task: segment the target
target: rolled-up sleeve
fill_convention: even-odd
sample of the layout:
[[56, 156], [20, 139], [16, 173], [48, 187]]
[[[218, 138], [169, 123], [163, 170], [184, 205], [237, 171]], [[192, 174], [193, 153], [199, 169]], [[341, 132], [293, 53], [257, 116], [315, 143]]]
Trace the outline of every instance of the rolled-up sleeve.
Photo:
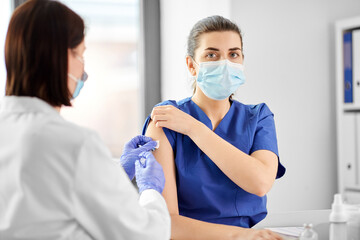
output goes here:
[[257, 124], [255, 134], [250, 153], [254, 152], [258, 150], [268, 150], [274, 152], [278, 157], [278, 168], [276, 178], [280, 178], [284, 175], [286, 170], [285, 167], [281, 164], [278, 149], [277, 139], [274, 118], [274, 114], [270, 110], [266, 104], [260, 104], [254, 107], [253, 111], [257, 113]]
[[74, 216], [81, 226], [95, 239], [157, 239], [170, 239], [170, 217], [167, 208], [166, 203], [161, 194], [154, 190], [146, 190], [139, 196], [137, 191], [128, 178], [122, 167], [116, 162], [112, 160], [110, 152], [100, 139], [96, 134], [91, 134], [87, 138], [79, 152], [73, 186]]

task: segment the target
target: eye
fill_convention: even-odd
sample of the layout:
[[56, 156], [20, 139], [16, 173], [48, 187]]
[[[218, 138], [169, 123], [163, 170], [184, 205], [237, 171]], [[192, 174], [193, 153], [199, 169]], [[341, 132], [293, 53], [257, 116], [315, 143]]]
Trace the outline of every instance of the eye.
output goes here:
[[216, 57], [216, 54], [214, 53], [209, 53], [205, 55], [207, 56], [206, 57], [211, 59]]
[[239, 54], [235, 52], [231, 53], [230, 52], [230, 56], [233, 58], [235, 58], [239, 57]]

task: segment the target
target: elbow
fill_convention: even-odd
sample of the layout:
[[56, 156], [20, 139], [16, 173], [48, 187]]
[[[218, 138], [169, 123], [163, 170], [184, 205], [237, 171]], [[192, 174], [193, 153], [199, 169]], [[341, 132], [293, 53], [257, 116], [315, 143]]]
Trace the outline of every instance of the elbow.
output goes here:
[[260, 197], [264, 197], [267, 193], [268, 192], [261, 190], [256, 191], [258, 192], [252, 193]]
[[164, 223], [165, 232], [164, 236], [165, 234], [165, 239], [170, 239], [171, 235], [171, 215], [169, 215], [171, 214], [167, 215], [167, 218]]
[[151, 235], [151, 239], [158, 239], [169, 240], [171, 237], [171, 220], [170, 216], [167, 218], [163, 220], [165, 221], [161, 221], [163, 222], [159, 224], [160, 228], [156, 231], [156, 233], [153, 232]]
[[270, 191], [275, 180], [275, 177], [274, 179], [266, 177], [262, 177], [264, 178], [258, 178], [258, 180], [253, 189], [254, 190], [252, 193], [260, 197], [263, 197]]
[[171, 236], [171, 216], [168, 211], [167, 214], [165, 214], [158, 219], [158, 221], [153, 220], [152, 222], [155, 223], [157, 227], [153, 227], [153, 228], [155, 231], [156, 232], [151, 231], [151, 239], [160, 239], [169, 240]]
[[252, 193], [253, 193], [253, 194], [258, 196], [260, 197], [264, 197], [270, 190], [272, 186], [267, 183], [260, 183], [262, 184], [258, 184], [258, 187], [257, 185]]

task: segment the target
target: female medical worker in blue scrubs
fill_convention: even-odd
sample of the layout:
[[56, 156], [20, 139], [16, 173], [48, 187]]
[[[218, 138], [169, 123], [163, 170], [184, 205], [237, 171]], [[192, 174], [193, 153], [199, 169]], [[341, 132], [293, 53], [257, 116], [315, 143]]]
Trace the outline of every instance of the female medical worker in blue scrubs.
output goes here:
[[[56, 1], [44, 0], [29, 0], [16, 9], [10, 21], [6, 39], [5, 54], [7, 74], [6, 95], [0, 102], [0, 240], [31, 239], [78, 239], [85, 240], [102, 239], [106, 240], [119, 239], [132, 240], [145, 239], [170, 239], [170, 218], [165, 201], [161, 195], [164, 184], [164, 175], [161, 167], [149, 151], [156, 146], [156, 142], [145, 136], [136, 137], [126, 144], [121, 160], [125, 170], [111, 157], [111, 153], [96, 133], [66, 121], [60, 116], [59, 111], [62, 105], [72, 106], [70, 100], [78, 95], [87, 77], [84, 68], [83, 54], [85, 50], [84, 37], [84, 22], [79, 16], [64, 5]], [[136, 190], [129, 179], [136, 175], [140, 195]], [[141, 156], [147, 160], [141, 166], [139, 160]], [[144, 145], [138, 149], [138, 144]]]
[[143, 132], [155, 139], [160, 140], [160, 147], [154, 154], [156, 158], [163, 166], [166, 182], [163, 194], [172, 218], [172, 239], [282, 239], [276, 234], [267, 230], [256, 230], [250, 228], [266, 217], [266, 194], [271, 188], [276, 178], [283, 176], [285, 170], [279, 161], [276, 135], [273, 115], [266, 104], [246, 105], [232, 99], [232, 94], [245, 80], [243, 72], [243, 47], [241, 33], [236, 24], [220, 16], [212, 16], [199, 21], [190, 32], [186, 62], [189, 71], [196, 80], [193, 96], [179, 101], [165, 101], [155, 107], [146, 121]]

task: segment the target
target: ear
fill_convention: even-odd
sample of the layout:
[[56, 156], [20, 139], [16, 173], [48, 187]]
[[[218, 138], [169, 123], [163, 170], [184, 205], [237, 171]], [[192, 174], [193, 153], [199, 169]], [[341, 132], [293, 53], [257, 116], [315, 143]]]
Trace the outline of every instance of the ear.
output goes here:
[[189, 71], [192, 76], [196, 76], [197, 73], [196, 66], [193, 61], [193, 60], [190, 56], [186, 56], [186, 61], [187, 67]]

